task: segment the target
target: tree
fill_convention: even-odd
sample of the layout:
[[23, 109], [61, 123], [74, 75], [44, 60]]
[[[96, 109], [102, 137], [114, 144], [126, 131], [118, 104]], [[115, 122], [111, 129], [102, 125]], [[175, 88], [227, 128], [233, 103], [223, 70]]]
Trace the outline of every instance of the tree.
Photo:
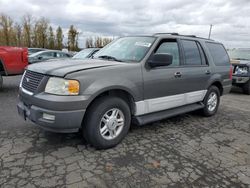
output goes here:
[[29, 14], [25, 14], [27, 15], [23, 16], [22, 20], [23, 34], [23, 45], [29, 47], [33, 46], [32, 45], [32, 23], [33, 19], [31, 15]]
[[102, 41], [102, 43], [103, 47], [107, 45], [108, 44], [114, 40], [111, 38], [104, 37]]
[[98, 37], [95, 38], [95, 47], [100, 48], [104, 47], [102, 45], [102, 38], [98, 36]]
[[16, 45], [20, 47], [21, 45], [22, 47], [22, 29], [21, 25], [16, 23], [15, 26], [16, 38], [17, 44]]
[[53, 30], [53, 29], [50, 25], [49, 30], [48, 45], [49, 49], [54, 49], [55, 47], [55, 38]]
[[97, 36], [96, 38], [95, 36], [94, 43], [92, 37], [90, 37], [86, 39], [86, 43], [85, 44], [86, 48], [96, 47], [97, 48], [101, 48], [105, 46], [110, 43], [113, 39], [112, 38]]
[[40, 17], [40, 19], [36, 21], [35, 28], [34, 40], [35, 40], [36, 47], [43, 48], [49, 47], [48, 46], [48, 29], [49, 21], [46, 19], [42, 17], [41, 19]]
[[85, 46], [87, 48], [93, 48], [94, 46], [93, 42], [93, 38], [92, 37], [88, 37], [87, 39], [86, 37]]
[[75, 29], [73, 25], [71, 25], [69, 30], [68, 33], [68, 50], [71, 51], [77, 51], [79, 50], [78, 45], [78, 35], [79, 33], [76, 28]]
[[59, 26], [56, 31], [56, 49], [61, 50], [62, 50], [63, 46], [63, 32], [60, 26]]
[[2, 40], [3, 45], [11, 45], [11, 42], [13, 45], [13, 20], [8, 16], [3, 14], [0, 17], [0, 21], [1, 31], [3, 38], [3, 42]]

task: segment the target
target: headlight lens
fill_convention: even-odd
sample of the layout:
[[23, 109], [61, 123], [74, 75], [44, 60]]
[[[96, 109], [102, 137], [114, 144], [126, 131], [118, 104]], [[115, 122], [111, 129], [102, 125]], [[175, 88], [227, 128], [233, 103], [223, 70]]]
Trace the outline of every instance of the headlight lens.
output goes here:
[[80, 85], [79, 87], [79, 82], [76, 80], [69, 80], [61, 78], [52, 77], [48, 80], [45, 90], [46, 94], [47, 93], [58, 95], [78, 95], [79, 93]]
[[248, 67], [244, 67], [236, 66], [235, 71], [236, 74], [248, 74]]

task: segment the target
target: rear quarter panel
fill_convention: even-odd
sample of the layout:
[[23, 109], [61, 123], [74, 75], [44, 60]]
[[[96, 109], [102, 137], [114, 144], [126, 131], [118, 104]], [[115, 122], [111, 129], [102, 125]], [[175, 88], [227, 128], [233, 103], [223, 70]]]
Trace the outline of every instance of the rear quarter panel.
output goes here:
[[[206, 54], [209, 64], [209, 65], [211, 69], [211, 74], [212, 72], [210, 79], [209, 79], [207, 87], [208, 87], [213, 83], [217, 81], [221, 83], [224, 91], [223, 95], [229, 92], [231, 88], [232, 84], [232, 80], [230, 77], [230, 73], [231, 65], [229, 57], [228, 56], [228, 60], [229, 60], [227, 65], [215, 65], [214, 60], [206, 44], [207, 43], [203, 41], [202, 43], [201, 41], [204, 50]], [[219, 43], [217, 43], [217, 44], [221, 44]], [[216, 41], [215, 43], [216, 45]]]

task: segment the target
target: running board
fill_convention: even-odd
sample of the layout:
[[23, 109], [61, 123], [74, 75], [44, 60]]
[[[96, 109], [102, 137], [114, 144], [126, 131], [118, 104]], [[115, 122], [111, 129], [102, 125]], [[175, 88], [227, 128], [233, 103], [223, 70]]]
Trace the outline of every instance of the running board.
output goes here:
[[142, 125], [150, 123], [157, 121], [158, 121], [171, 117], [189, 112], [197, 110], [204, 108], [204, 104], [202, 103], [194, 103], [196, 104], [192, 104], [179, 107], [163, 111], [151, 113], [149, 114], [138, 116], [134, 116], [132, 120], [132, 124], [133, 123], [137, 125]]

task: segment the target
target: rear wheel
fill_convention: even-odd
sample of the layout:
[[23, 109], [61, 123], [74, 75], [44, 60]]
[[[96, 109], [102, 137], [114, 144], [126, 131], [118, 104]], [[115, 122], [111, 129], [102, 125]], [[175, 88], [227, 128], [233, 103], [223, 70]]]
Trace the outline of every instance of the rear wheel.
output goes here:
[[243, 92], [246, 94], [250, 95], [250, 79], [248, 82], [244, 84], [243, 88]]
[[130, 126], [131, 120], [130, 108], [126, 102], [120, 98], [115, 97], [111, 97], [103, 97], [96, 100], [87, 111], [86, 118], [84, 121], [83, 130], [83, 134], [86, 140], [97, 149], [105, 149], [113, 147], [120, 143], [125, 136], [128, 132]]
[[1, 74], [0, 76], [0, 90], [2, 90], [3, 86], [3, 78]]
[[205, 106], [202, 111], [203, 115], [207, 117], [212, 116], [217, 112], [219, 106], [220, 100], [220, 93], [219, 89], [215, 86], [211, 86], [208, 90], [206, 95], [203, 101], [203, 102]]

